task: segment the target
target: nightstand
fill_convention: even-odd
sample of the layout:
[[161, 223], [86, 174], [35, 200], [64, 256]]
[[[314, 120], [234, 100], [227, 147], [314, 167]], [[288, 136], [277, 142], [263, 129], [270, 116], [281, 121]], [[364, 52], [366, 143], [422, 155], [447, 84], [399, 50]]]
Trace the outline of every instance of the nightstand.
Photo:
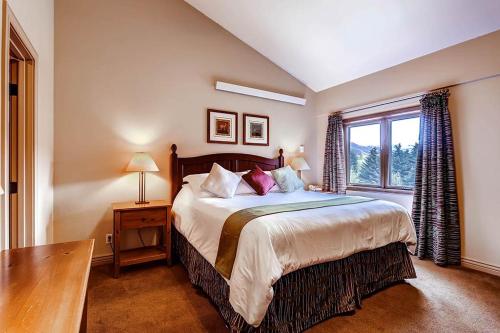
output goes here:
[[[112, 205], [114, 217], [113, 224], [114, 235], [113, 239], [114, 249], [114, 278], [119, 277], [121, 267], [152, 261], [157, 260], [165, 260], [170, 266], [171, 262], [171, 204], [163, 200], [156, 200], [146, 204], [136, 204], [132, 202], [115, 203]], [[123, 230], [134, 229], [150, 228], [155, 227], [161, 229], [161, 237], [157, 245], [124, 250], [121, 249], [121, 234]]]

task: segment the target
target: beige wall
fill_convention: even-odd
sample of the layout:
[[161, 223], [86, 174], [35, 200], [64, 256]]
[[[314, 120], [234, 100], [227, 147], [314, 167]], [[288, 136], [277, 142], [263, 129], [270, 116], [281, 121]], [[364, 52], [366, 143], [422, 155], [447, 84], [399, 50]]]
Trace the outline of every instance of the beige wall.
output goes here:
[[[500, 267], [500, 250], [498, 243], [500, 236], [500, 221], [498, 216], [500, 179], [498, 172], [500, 168], [500, 77], [451, 88], [450, 105], [454, 134], [461, 211], [463, 258]], [[324, 135], [326, 128], [326, 119], [329, 112], [440, 87], [500, 73], [500, 31], [493, 33], [400, 65], [321, 92], [316, 97], [316, 121], [319, 135], [317, 139], [318, 153], [324, 150]], [[317, 162], [319, 174], [323, 160]], [[407, 200], [407, 198], [394, 197], [398, 200]]]
[[[169, 194], [169, 148], [172, 143], [178, 143], [180, 155], [193, 155], [213, 152], [242, 151], [273, 157], [281, 146], [290, 157], [300, 144], [305, 144], [307, 159], [313, 170], [305, 175], [310, 183], [321, 180], [321, 173], [327, 116], [329, 112], [500, 73], [500, 31], [315, 94], [266, 59], [180, 0], [172, 1], [151, 0], [146, 2], [127, 0], [90, 1], [56, 0], [55, 25], [55, 53], [57, 65], [55, 73], [55, 207], [54, 212], [55, 240], [60, 241], [96, 237], [96, 256], [111, 252], [104, 242], [104, 234], [111, 232], [112, 220], [110, 203], [135, 199], [137, 191], [137, 175], [122, 172], [133, 152], [141, 150], [150, 151], [161, 169], [159, 174], [148, 175], [148, 198], [167, 198]], [[463, 257], [500, 267], [500, 252], [496, 243], [500, 236], [496, 208], [500, 203], [496, 191], [500, 184], [495, 172], [500, 169], [500, 150], [492, 148], [500, 141], [498, 126], [500, 119], [500, 79], [496, 78], [462, 86], [451, 89], [450, 108], [452, 113], [456, 148], [463, 236]], [[236, 111], [271, 115], [271, 145], [267, 148], [205, 144], [205, 113], [207, 107]], [[213, 85], [217, 79], [308, 97], [309, 104], [303, 107], [215, 91]], [[385, 195], [380, 197], [398, 202], [410, 209], [412, 196]]]
[[26, 34], [38, 55], [37, 73], [36, 116], [36, 168], [35, 172], [36, 186], [35, 203], [36, 207], [35, 226], [35, 243], [38, 245], [52, 242], [53, 227], [52, 223], [53, 201], [53, 153], [54, 85], [54, 5], [53, 0], [8, 0], [7, 2]]
[[[55, 71], [55, 208], [54, 212], [55, 242], [96, 237], [95, 256], [111, 252], [104, 242], [104, 235], [112, 231], [111, 202], [137, 199], [137, 174], [126, 174], [123, 170], [134, 151], [150, 151], [162, 172], [148, 175], [147, 198], [169, 198], [169, 147], [176, 142], [181, 156], [220, 152], [239, 151], [274, 157], [281, 146], [288, 156], [294, 154], [300, 144], [305, 144], [306, 157], [316, 156], [313, 109], [310, 99], [306, 107], [215, 91], [214, 82], [219, 79], [311, 98], [311, 92], [291, 76], [182, 1], [150, 0], [146, 1], [126, 0], [55, 0], [55, 53], [57, 65]], [[238, 145], [206, 144], [206, 108], [270, 115], [270, 147], [257, 147]], [[311, 179], [315, 178], [314, 172], [303, 174]], [[313, 169], [317, 169], [315, 161], [308, 159]], [[242, 134], [242, 119], [240, 115], [240, 142]]]

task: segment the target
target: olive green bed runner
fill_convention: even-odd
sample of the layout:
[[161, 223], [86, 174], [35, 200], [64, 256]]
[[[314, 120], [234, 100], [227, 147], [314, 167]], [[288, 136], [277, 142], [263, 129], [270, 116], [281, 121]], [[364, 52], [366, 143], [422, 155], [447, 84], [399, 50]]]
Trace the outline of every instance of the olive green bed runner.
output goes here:
[[242, 230], [248, 222], [259, 217], [269, 215], [280, 213], [336, 206], [354, 204], [377, 200], [377, 199], [368, 198], [356, 196], [342, 196], [327, 200], [300, 202], [283, 204], [267, 205], [259, 206], [240, 210], [230, 215], [225, 222], [221, 233], [217, 256], [215, 264], [215, 268], [220, 274], [229, 279], [231, 275], [238, 246], [239, 238]]

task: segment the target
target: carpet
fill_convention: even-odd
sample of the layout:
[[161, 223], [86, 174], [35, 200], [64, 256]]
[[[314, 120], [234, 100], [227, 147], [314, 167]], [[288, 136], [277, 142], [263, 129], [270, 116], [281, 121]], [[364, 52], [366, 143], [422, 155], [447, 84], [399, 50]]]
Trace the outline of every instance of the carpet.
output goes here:
[[[418, 278], [389, 287], [370, 296], [363, 301], [363, 307], [353, 314], [334, 317], [315, 326], [306, 332], [320, 332], [500, 332], [500, 278], [491, 275], [462, 268], [451, 267], [447, 268], [439, 267], [428, 261], [413, 259]], [[178, 264], [168, 267], [161, 263], [151, 263], [123, 269], [119, 279], [112, 278], [110, 266], [98, 266], [91, 269], [88, 293], [88, 332], [187, 332], [191, 333], [206, 332], [229, 332], [212, 304], [200, 290], [192, 286], [182, 265]]]

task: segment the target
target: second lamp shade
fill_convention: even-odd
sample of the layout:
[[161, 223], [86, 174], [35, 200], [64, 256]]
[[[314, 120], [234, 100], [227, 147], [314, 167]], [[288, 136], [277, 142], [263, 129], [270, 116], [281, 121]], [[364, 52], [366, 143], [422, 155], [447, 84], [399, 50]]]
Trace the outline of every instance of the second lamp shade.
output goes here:
[[310, 170], [310, 168], [304, 158], [300, 157], [295, 157], [291, 162], [291, 166], [294, 170], [301, 171], [306, 170]]

